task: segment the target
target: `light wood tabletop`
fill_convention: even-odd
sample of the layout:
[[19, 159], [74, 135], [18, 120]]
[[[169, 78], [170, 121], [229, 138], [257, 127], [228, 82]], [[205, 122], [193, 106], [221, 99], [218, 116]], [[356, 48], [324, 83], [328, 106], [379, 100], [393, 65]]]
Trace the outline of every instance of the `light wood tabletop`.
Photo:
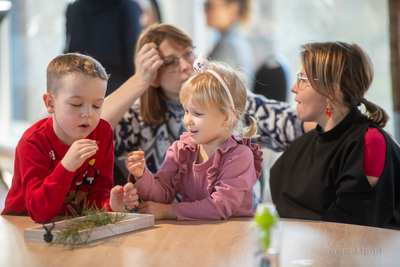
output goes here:
[[[255, 243], [255, 237], [250, 234], [249, 230], [252, 218], [231, 218], [227, 220], [209, 221], [156, 221], [154, 227], [106, 238], [75, 247], [29, 242], [24, 242], [24, 229], [37, 226], [28, 216], [0, 216], [0, 265], [4, 267], [9, 266], [55, 266], [59, 267], [68, 266], [206, 266], [253, 266]], [[400, 231], [352, 225], [323, 222], [316, 222], [282, 219], [282, 250], [280, 256], [280, 266], [398, 266], [400, 262]]]

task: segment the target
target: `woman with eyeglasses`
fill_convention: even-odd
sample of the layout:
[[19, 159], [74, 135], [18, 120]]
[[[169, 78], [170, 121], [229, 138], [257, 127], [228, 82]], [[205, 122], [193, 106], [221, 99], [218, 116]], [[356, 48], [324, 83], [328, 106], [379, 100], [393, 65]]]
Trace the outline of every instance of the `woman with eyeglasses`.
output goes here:
[[[102, 114], [102, 118], [108, 121], [114, 130], [115, 140], [115, 157], [122, 157], [135, 150], [144, 150], [146, 159], [146, 167], [154, 174], [161, 169], [168, 149], [174, 141], [179, 140], [181, 134], [187, 130], [183, 122], [184, 111], [179, 99], [179, 93], [183, 83], [189, 79], [194, 72], [192, 66], [195, 59], [193, 42], [191, 38], [182, 31], [174, 26], [166, 24], [156, 24], [144, 29], [138, 40], [135, 60], [136, 74], [132, 77], [116, 91], [105, 99]], [[246, 109], [249, 115], [259, 119], [257, 125], [259, 130], [257, 142], [275, 151], [282, 151], [306, 131], [316, 124], [303, 124], [296, 116], [294, 108], [285, 103], [267, 99], [248, 91]], [[255, 190], [255, 204], [261, 201], [260, 190]]]
[[209, 58], [226, 62], [236, 69], [243, 68], [253, 74], [255, 70], [254, 56], [253, 49], [248, 41], [240, 32], [240, 26], [248, 23], [250, 17], [251, 7], [251, 0], [206, 0], [204, 5], [207, 23], [208, 26], [217, 30], [220, 34], [220, 39], [209, 55]]
[[[380, 107], [365, 99], [365, 94], [372, 83], [373, 75], [373, 67], [368, 55], [356, 44], [349, 44], [342, 42], [318, 42], [303, 45], [301, 53], [302, 68], [297, 75], [297, 82], [291, 89], [295, 96], [297, 115], [302, 121], [314, 121], [318, 123], [316, 129], [307, 133], [295, 141], [276, 162], [270, 172], [270, 182], [272, 198], [281, 217], [329, 221], [383, 227], [390, 223], [400, 224], [400, 148], [381, 127], [384, 127], [388, 119], [386, 112]], [[363, 114], [359, 108], [362, 104], [366, 110]]]

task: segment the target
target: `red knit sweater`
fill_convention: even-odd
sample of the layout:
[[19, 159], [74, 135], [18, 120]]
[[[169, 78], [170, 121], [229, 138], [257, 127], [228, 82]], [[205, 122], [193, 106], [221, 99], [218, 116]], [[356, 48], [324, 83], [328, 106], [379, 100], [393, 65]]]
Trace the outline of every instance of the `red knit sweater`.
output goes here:
[[37, 222], [50, 222], [57, 214], [67, 214], [70, 206], [79, 212], [85, 201], [91, 205], [95, 203], [99, 208], [106, 206], [110, 211], [109, 204], [110, 191], [113, 185], [113, 133], [109, 124], [101, 119], [96, 129], [86, 138], [98, 141], [99, 149], [95, 155], [87, 160], [74, 172], [69, 172], [60, 162], [70, 147], [61, 142], [57, 137], [53, 129], [53, 121], [51, 117], [39, 121], [29, 128], [23, 135], [16, 148], [13, 181], [5, 202], [5, 207], [1, 214], [29, 214], [32, 219]]

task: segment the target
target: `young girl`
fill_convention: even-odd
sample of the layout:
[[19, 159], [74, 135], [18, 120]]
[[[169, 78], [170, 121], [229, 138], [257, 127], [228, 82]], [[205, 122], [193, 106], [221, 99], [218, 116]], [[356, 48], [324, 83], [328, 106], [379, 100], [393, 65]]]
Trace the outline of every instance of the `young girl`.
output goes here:
[[[254, 216], [254, 211], [252, 207], [252, 188], [259, 176], [262, 168], [262, 154], [257, 144], [252, 144], [249, 138], [239, 139], [244, 136], [251, 137], [257, 132], [256, 121], [251, 117], [247, 118], [251, 125], [245, 128], [245, 121], [246, 89], [242, 79], [229, 66], [215, 62], [208, 64], [201, 56], [192, 64], [197, 73], [185, 83], [180, 93], [180, 99], [185, 111], [184, 122], [188, 130], [168, 150], [163, 167], [154, 177], [145, 166], [144, 152], [140, 151], [133, 152], [126, 158], [126, 165], [130, 173], [129, 179], [135, 183], [139, 197], [145, 201], [139, 204], [139, 213], [153, 213], [156, 219], [200, 220], [228, 218], [232, 216]], [[172, 203], [177, 193], [182, 196], [182, 203]]]

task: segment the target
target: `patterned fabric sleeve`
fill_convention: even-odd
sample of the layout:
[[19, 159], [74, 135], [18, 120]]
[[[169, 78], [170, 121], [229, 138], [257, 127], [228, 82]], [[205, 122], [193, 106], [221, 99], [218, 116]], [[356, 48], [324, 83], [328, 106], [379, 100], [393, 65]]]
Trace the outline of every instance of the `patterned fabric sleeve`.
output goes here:
[[126, 151], [138, 150], [140, 146], [140, 119], [139, 105], [137, 101], [124, 115], [118, 124], [114, 131], [114, 144], [115, 156], [118, 157], [122, 156]]
[[114, 138], [115, 156], [120, 157], [132, 151], [141, 150], [145, 152], [146, 158], [146, 167], [154, 174], [161, 169], [163, 163], [168, 149], [173, 143], [174, 141], [179, 140], [180, 135], [187, 130], [183, 122], [184, 112], [182, 105], [178, 102], [167, 100], [166, 103], [167, 107], [167, 111], [165, 115], [165, 120], [159, 125], [146, 125], [142, 120], [140, 114], [139, 101], [135, 102], [133, 106], [126, 112], [114, 131]]
[[258, 125], [258, 133], [260, 136], [257, 141], [261, 144], [277, 152], [283, 151], [286, 148], [297, 138], [304, 134], [303, 123], [296, 115], [296, 108], [291, 106], [287, 103], [274, 100], [270, 100], [261, 95], [255, 94], [247, 90], [247, 100], [246, 109], [250, 116], [251, 116], [258, 120], [257, 127]]

